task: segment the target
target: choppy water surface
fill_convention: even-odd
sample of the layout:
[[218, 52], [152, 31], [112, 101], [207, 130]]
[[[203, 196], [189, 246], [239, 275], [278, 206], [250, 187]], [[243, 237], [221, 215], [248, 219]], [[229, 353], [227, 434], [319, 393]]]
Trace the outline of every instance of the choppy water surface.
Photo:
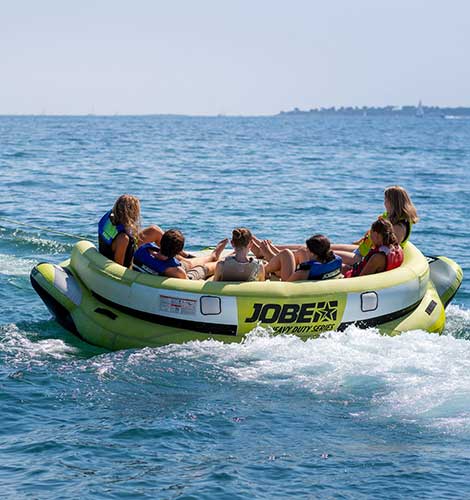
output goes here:
[[[3, 496], [14, 498], [125, 498], [376, 498], [467, 498], [470, 492], [470, 287], [466, 278], [448, 313], [447, 327], [443, 337], [418, 331], [392, 338], [380, 336], [375, 330], [350, 329], [305, 342], [291, 336], [272, 337], [259, 328], [242, 344], [223, 344], [216, 341], [110, 353], [81, 343], [55, 324], [29, 284], [29, 269], [40, 260], [59, 262], [69, 255], [74, 239], [0, 220], [0, 478]], [[110, 117], [0, 117], [0, 217], [94, 238], [96, 222], [121, 192], [132, 192], [142, 199], [144, 222], [183, 229], [193, 249], [229, 236], [232, 226], [245, 225], [273, 240], [301, 242], [312, 233], [323, 232], [336, 241], [353, 241], [382, 210], [383, 187], [399, 182], [409, 190], [422, 218], [411, 238], [427, 254], [444, 254], [458, 261], [470, 276], [468, 204], [470, 197], [470, 121], [427, 118], [286, 117], [258, 118]]]

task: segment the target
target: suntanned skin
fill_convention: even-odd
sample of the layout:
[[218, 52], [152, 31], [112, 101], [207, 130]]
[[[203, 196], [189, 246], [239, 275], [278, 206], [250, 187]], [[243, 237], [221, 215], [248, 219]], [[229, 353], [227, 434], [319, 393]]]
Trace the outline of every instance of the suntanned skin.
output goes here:
[[[384, 272], [386, 269], [386, 262], [387, 264], [386, 256], [382, 253], [377, 253], [372, 256], [367, 263], [359, 276], [362, 276]], [[375, 248], [378, 248], [383, 245], [383, 240], [382, 235], [374, 231], [371, 231], [371, 238]]]
[[265, 274], [273, 273], [279, 276], [282, 281], [289, 281], [289, 279], [294, 272], [296, 267], [295, 258], [293, 252], [289, 249], [284, 249], [277, 254], [273, 256], [265, 266]]
[[[331, 247], [333, 251], [343, 259], [343, 263], [351, 266], [353, 265], [361, 260], [361, 256], [353, 252], [358, 248], [358, 244], [332, 244]], [[399, 244], [403, 241], [406, 235], [406, 229], [403, 223], [399, 223], [392, 226], [396, 236]]]
[[[207, 268], [209, 277], [215, 272], [217, 262], [229, 239], [225, 239], [220, 241], [210, 255], [192, 258], [190, 259], [183, 259], [188, 266], [188, 270], [203, 264]], [[181, 279], [188, 279], [186, 271], [180, 266], [178, 267], [171, 267], [164, 271], [164, 276]], [[166, 256], [160, 252], [152, 252], [154, 257], [163, 260], [167, 260], [172, 257]]]
[[[261, 240], [253, 236], [253, 246], [252, 250], [256, 257], [268, 260], [274, 255], [285, 249], [289, 249], [293, 251], [296, 264], [309, 260], [307, 256], [308, 249], [303, 245], [296, 244], [284, 245], [274, 245], [270, 240]], [[360, 240], [352, 244], [332, 244], [331, 248], [336, 254], [342, 258], [344, 264], [351, 266], [360, 261], [362, 257], [354, 252], [358, 247]], [[393, 224], [394, 233], [400, 245], [406, 237], [406, 226], [402, 223]], [[384, 204], [385, 210], [389, 213], [393, 210], [388, 199], [384, 196]], [[267, 249], [261, 243], [266, 242], [272, 247]], [[272, 249], [277, 249], [273, 253]]]
[[[296, 270], [297, 261], [296, 261], [295, 252], [287, 248], [285, 248], [272, 257], [265, 267], [265, 273], [272, 272], [280, 276], [282, 281], [286, 281], [291, 282], [303, 280], [308, 280], [309, 270]], [[305, 250], [302, 254], [303, 262], [314, 260], [320, 261], [318, 255], [312, 252], [305, 246]], [[263, 244], [260, 248], [264, 249]]]
[[275, 245], [269, 240], [260, 240], [254, 236], [252, 250], [256, 257], [263, 258], [268, 261], [275, 255], [286, 249], [292, 250], [295, 259], [295, 263], [299, 264], [308, 260], [310, 255], [309, 251], [305, 245], [299, 245], [295, 244], [289, 245]]
[[[114, 261], [121, 265], [124, 265], [125, 254], [130, 240], [129, 236], [125, 233], [119, 233], [117, 237], [114, 240], [111, 247], [114, 255]], [[138, 240], [138, 247], [146, 243], [155, 242], [159, 247], [164, 231], [159, 226], [151, 225], [139, 233]], [[177, 255], [179, 259], [183, 260], [187, 263], [194, 262], [194, 259], [188, 260], [187, 261], [188, 253], [184, 251]]]
[[[119, 233], [112, 243], [111, 249], [112, 249], [114, 257], [114, 261], [121, 265], [124, 265], [125, 254], [130, 240], [129, 236], [125, 233]], [[145, 243], [154, 242], [159, 246], [163, 232], [160, 227], [153, 225], [148, 227], [139, 233], [138, 240], [139, 246]]]
[[375, 254], [371, 257], [362, 271], [360, 275], [361, 276], [369, 275], [384, 272], [386, 268], [386, 257], [383, 253]]
[[[333, 244], [331, 247], [334, 252], [338, 255], [342, 257], [344, 263], [351, 266], [353, 265], [361, 259], [361, 256], [354, 253], [358, 246], [360, 241], [358, 241], [353, 244]], [[406, 226], [402, 223], [398, 223], [393, 225], [393, 230], [397, 239], [399, 245], [402, 243], [406, 236]], [[384, 196], [384, 205], [386, 212], [390, 213], [392, 210], [389, 200]]]
[[138, 245], [140, 246], [145, 243], [155, 242], [160, 247], [160, 242], [164, 232], [160, 227], [155, 225], [151, 225], [140, 232], [138, 238]]
[[120, 265], [124, 265], [124, 261], [127, 248], [130, 240], [129, 236], [125, 233], [119, 233], [112, 243], [111, 248], [113, 252], [114, 256], [114, 261]]

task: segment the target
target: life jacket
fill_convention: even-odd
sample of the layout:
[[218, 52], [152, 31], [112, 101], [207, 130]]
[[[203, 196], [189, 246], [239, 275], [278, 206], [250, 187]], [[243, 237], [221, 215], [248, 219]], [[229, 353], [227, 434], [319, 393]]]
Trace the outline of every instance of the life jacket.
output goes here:
[[341, 257], [335, 255], [333, 260], [327, 263], [323, 263], [313, 260], [301, 263], [298, 267], [299, 270], [309, 270], [308, 280], [323, 280], [337, 278], [341, 277], [341, 271], [342, 261]]
[[[373, 247], [373, 243], [370, 236], [370, 230], [368, 230], [358, 244], [358, 250], [361, 256], [364, 258]], [[399, 220], [399, 224], [400, 223], [404, 225], [406, 230], [405, 237], [400, 245], [403, 249], [410, 237], [412, 229], [413, 223], [408, 219], [404, 218]], [[388, 219], [388, 213], [384, 212], [380, 217]]]
[[154, 243], [146, 243], [139, 247], [135, 253], [134, 256], [133, 268], [138, 271], [153, 274], [163, 275], [167, 269], [181, 266], [181, 262], [174, 257], [163, 260], [153, 255], [153, 252], [159, 252], [159, 247]]
[[354, 265], [352, 269], [348, 271], [345, 275], [347, 277], [355, 277], [359, 276], [366, 265], [373, 255], [380, 253], [384, 253], [386, 257], [386, 267], [385, 272], [399, 267], [402, 263], [404, 259], [404, 255], [401, 246], [397, 245], [387, 246], [383, 245], [378, 248], [372, 248], [369, 252], [358, 264]]
[[132, 259], [134, 252], [134, 248], [135, 240], [132, 234], [122, 224], [114, 225], [111, 220], [112, 211], [110, 210], [100, 219], [98, 226], [98, 234], [99, 252], [106, 257], [114, 261], [114, 253], [112, 249], [112, 244], [115, 238], [121, 233], [127, 234], [129, 238], [129, 242], [126, 251], [123, 265], [126, 267], [131, 267]]
[[221, 281], [258, 281], [263, 266], [259, 260], [251, 258], [249, 262], [240, 262], [236, 260], [235, 256], [232, 255], [225, 258], [225, 260], [220, 263], [222, 270]]

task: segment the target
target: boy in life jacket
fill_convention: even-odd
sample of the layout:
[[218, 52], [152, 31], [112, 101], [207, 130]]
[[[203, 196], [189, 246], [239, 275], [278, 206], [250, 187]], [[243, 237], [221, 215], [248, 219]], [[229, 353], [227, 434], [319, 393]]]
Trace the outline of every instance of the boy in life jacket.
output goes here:
[[133, 268], [138, 271], [145, 272], [162, 276], [184, 279], [205, 280], [213, 274], [218, 260], [226, 245], [228, 240], [226, 239], [220, 241], [210, 255], [198, 257], [193, 257], [188, 259], [180, 257], [184, 247], [185, 239], [182, 233], [178, 230], [174, 229], [170, 229], [164, 233], [161, 239], [159, 248], [155, 243], [147, 243], [138, 248], [134, 255], [134, 263]]
[[355, 277], [379, 273], [397, 268], [402, 264], [404, 256], [403, 251], [394, 232], [392, 223], [388, 220], [383, 218], [378, 218], [372, 225], [370, 229], [370, 236], [373, 246], [364, 258], [345, 273], [345, 277]]

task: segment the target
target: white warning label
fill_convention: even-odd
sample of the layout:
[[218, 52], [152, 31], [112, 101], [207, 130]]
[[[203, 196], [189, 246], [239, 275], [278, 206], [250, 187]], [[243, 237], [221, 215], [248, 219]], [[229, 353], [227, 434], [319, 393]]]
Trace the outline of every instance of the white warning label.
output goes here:
[[163, 295], [160, 295], [160, 311], [170, 313], [182, 315], [190, 315], [194, 316], [196, 313], [196, 306], [197, 300], [193, 299], [181, 298]]

